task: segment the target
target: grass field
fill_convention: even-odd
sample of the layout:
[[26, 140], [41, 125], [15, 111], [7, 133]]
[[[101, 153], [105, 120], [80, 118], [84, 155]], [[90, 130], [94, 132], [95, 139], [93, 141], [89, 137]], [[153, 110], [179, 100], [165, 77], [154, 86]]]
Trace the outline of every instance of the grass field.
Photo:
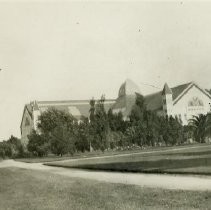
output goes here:
[[[143, 150], [143, 149], [128, 150], [112, 151], [112, 150], [101, 152], [103, 151], [95, 151], [91, 152], [77, 153], [72, 156], [68, 155], [64, 155], [63, 157], [51, 154], [46, 157], [37, 157], [23, 158], [19, 158], [15, 160], [19, 161], [29, 163], [48, 162], [64, 160], [70, 159], [87, 158], [91, 157], [110, 156], [122, 154], [133, 153], [137, 153], [149, 151], [166, 150], [171, 148], [175, 148], [176, 147], [150, 147]], [[187, 145], [183, 146], [177, 146], [178, 148], [181, 147], [188, 147], [191, 145]], [[201, 144], [198, 145], [201, 146]]]
[[131, 153], [132, 154], [138, 153], [142, 153], [154, 151], [165, 151], [171, 149], [185, 148], [189, 148], [197, 146], [200, 147], [205, 145], [203, 144], [193, 144], [191, 145], [172, 146], [168, 147], [151, 147], [143, 149], [128, 150], [118, 151], [113, 151], [111, 150], [103, 152], [101, 151], [86, 152], [82, 153], [77, 153], [72, 156], [68, 155], [64, 155], [63, 157], [51, 154], [46, 157], [37, 157], [23, 158], [19, 158], [15, 160], [28, 163], [37, 163], [42, 162], [40, 163], [49, 162], [64, 160], [72, 159], [87, 158], [94, 157], [109, 156], [113, 156], [118, 155]]
[[53, 210], [60, 209], [64, 210], [91, 209], [151, 209], [211, 209], [211, 192], [180, 191], [176, 190], [151, 189], [128, 185], [103, 183], [90, 180], [66, 177], [45, 172], [22, 169], [14, 168], [2, 168], [0, 171], [0, 210]]
[[192, 147], [186, 147], [180, 148], [174, 147], [178, 150], [165, 150], [157, 151], [153, 153], [139, 153], [127, 155], [117, 156], [104, 157], [93, 159], [82, 159], [75, 161], [63, 161], [47, 163], [47, 165], [54, 166], [66, 167], [75, 168], [89, 169], [100, 170], [121, 171], [134, 172], [157, 173], [171, 173], [194, 174], [198, 174], [211, 175], [211, 145], [204, 145], [196, 148]]

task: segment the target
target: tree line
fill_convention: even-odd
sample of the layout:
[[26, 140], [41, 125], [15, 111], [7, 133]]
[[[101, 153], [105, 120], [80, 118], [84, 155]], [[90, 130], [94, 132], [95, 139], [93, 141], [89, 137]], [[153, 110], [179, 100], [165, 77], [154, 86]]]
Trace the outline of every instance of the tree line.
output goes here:
[[[37, 131], [33, 130], [31, 134], [28, 137], [29, 141], [27, 147], [28, 154], [35, 156], [46, 156], [50, 153], [62, 156], [62, 155], [95, 150], [100, 150], [104, 152], [106, 150], [121, 150], [159, 146], [165, 146], [180, 145], [186, 143], [190, 139], [196, 142], [204, 143], [206, 139], [210, 136], [211, 130], [211, 119], [210, 114], [195, 116], [191, 119], [188, 126], [183, 126], [180, 120], [176, 117], [166, 117], [157, 115], [155, 112], [147, 110], [143, 95], [137, 94], [135, 103], [127, 120], [123, 119], [123, 116], [121, 112], [114, 114], [111, 109], [107, 113], [104, 106], [105, 98], [103, 95], [100, 100], [96, 101], [94, 99], [90, 100], [90, 104], [89, 117], [82, 117], [79, 121], [67, 112], [51, 108], [41, 114], [39, 118], [38, 127]], [[26, 154], [18, 138], [12, 137], [7, 141], [0, 143], [0, 157], [16, 157]]]

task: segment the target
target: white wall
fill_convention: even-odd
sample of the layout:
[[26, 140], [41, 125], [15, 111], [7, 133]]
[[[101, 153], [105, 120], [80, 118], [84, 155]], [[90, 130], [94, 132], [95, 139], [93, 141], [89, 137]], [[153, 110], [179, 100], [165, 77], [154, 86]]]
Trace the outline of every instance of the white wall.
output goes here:
[[[195, 86], [194, 86], [175, 104], [174, 104], [172, 112], [172, 115], [175, 116], [177, 115], [178, 117], [181, 116], [181, 119], [184, 125], [188, 124], [188, 120], [192, 118], [193, 115], [206, 114], [210, 111], [210, 107], [211, 99]], [[188, 106], [188, 102], [194, 98], [194, 97], [197, 98], [203, 102], [203, 106]]]

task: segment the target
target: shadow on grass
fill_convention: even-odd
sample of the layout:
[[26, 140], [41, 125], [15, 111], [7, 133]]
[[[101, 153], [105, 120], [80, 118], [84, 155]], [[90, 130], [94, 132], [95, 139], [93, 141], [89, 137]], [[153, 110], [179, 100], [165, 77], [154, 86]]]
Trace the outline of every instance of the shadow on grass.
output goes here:
[[207, 155], [211, 155], [211, 150], [209, 151], [202, 151], [188, 152], [183, 152], [169, 153], [164, 154], [164, 153], [161, 155], [166, 156], [173, 156], [177, 155], [186, 156], [198, 156]]
[[186, 173], [195, 174], [204, 174], [206, 175], [211, 174], [210, 172], [205, 172], [201, 173], [196, 171], [190, 172], [180, 171], [182, 172], [176, 171], [178, 172], [169, 172], [164, 170], [174, 169], [187, 168], [202, 167], [200, 166], [207, 167], [211, 167], [211, 157], [207, 158], [196, 158], [192, 159], [176, 160], [167, 159], [163, 160], [153, 161], [128, 162], [105, 163], [103, 164], [97, 163], [99, 164], [88, 164], [73, 166], [59, 166], [61, 167], [76, 168], [81, 169], [98, 170], [126, 172], [134, 172], [155, 173], [175, 173], [188, 174]]

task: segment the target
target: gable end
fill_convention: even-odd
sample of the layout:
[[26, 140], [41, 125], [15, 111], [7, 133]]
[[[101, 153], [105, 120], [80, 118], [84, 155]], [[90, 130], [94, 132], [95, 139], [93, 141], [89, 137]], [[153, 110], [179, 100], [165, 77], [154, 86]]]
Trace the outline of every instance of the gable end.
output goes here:
[[173, 102], [173, 105], [175, 105], [183, 96], [187, 94], [190, 89], [195, 86], [197, 89], [198, 89], [208, 97], [211, 99], [211, 95], [204, 90], [194, 83], [193, 83], [185, 89]]

